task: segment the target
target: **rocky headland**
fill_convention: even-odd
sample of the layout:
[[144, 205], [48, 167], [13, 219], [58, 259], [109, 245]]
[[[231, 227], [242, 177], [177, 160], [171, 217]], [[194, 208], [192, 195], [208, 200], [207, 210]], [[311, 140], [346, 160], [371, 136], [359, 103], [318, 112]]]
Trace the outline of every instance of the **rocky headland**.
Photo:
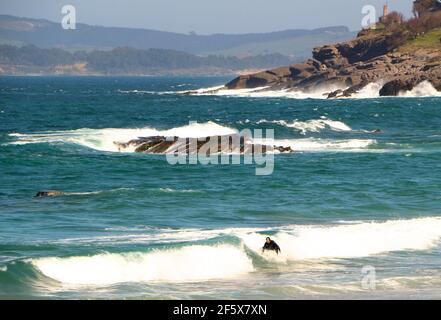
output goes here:
[[[254, 89], [262, 91], [276, 91], [281, 90], [308, 93], [320, 93], [329, 98], [350, 97], [372, 82], [380, 85], [379, 94], [383, 96], [397, 96], [400, 92], [411, 90], [422, 82], [430, 82], [435, 89], [441, 92], [441, 8], [435, 4], [432, 8], [418, 9], [415, 19], [405, 21], [401, 14], [394, 12], [382, 18], [378, 24], [369, 29], [362, 30], [354, 40], [315, 48], [312, 53], [312, 58], [304, 62], [257, 73], [239, 76], [218, 90]], [[421, 1], [415, 1], [414, 5], [418, 5]]]

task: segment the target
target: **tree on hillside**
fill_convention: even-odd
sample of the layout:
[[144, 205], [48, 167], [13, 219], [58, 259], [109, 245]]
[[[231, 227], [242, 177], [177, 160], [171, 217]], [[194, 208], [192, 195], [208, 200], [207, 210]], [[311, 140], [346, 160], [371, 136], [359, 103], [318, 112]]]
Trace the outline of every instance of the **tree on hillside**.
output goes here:
[[441, 10], [441, 3], [437, 0], [415, 0], [414, 3], [413, 8], [413, 12], [415, 16], [416, 17], [420, 17], [429, 12], [438, 11], [436, 10]]
[[436, 11], [438, 12], [431, 12], [431, 13], [426, 15], [423, 17], [423, 21], [427, 31], [437, 28], [441, 27], [441, 11]]
[[396, 25], [402, 24], [405, 20], [403, 14], [395, 11], [393, 11], [386, 16], [382, 18], [382, 23], [387, 27], [391, 26]]
[[420, 17], [411, 19], [406, 23], [407, 28], [412, 36], [416, 37], [425, 33], [433, 29], [441, 27], [441, 11], [437, 11], [435, 12], [428, 12], [424, 14]]
[[415, 38], [420, 35], [424, 33], [424, 26], [421, 24], [419, 19], [417, 18], [412, 18], [414, 19], [410, 19], [407, 23], [407, 27], [412, 37]]

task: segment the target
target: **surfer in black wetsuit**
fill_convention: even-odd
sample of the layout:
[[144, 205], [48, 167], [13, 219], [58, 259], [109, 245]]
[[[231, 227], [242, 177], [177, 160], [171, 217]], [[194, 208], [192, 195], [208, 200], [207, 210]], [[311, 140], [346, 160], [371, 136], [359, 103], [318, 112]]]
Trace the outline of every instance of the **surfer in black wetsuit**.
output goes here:
[[62, 194], [62, 192], [56, 191], [40, 191], [33, 197], [36, 198], [53, 197], [61, 196]]
[[274, 241], [269, 237], [267, 237], [263, 248], [262, 249], [262, 253], [266, 252], [264, 251], [266, 250], [270, 251], [274, 251], [278, 254], [281, 253], [281, 250], [277, 243]]

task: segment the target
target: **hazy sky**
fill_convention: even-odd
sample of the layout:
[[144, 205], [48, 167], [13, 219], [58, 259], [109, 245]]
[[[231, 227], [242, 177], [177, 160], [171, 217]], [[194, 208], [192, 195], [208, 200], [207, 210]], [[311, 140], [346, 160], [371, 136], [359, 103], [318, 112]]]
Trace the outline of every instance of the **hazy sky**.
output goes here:
[[[345, 25], [354, 30], [360, 29], [362, 18], [361, 10], [364, 5], [374, 5], [380, 14], [385, 0], [236, 0], [0, 0], [0, 14], [8, 14], [36, 18], [43, 18], [55, 21], [61, 21], [61, 6], [68, 4], [75, 5], [77, 12], [77, 22], [96, 25], [145, 28], [186, 33], [194, 31], [200, 34], [263, 32], [274, 31], [297, 28], [312, 28], [336, 25]], [[398, 10], [410, 16], [412, 0], [388, 0], [391, 10]]]

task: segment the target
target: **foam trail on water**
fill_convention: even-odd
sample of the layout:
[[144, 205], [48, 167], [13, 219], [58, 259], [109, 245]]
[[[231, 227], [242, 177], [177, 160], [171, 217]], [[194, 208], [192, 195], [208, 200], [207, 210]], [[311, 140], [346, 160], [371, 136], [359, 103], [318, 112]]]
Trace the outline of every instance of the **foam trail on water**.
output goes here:
[[[37, 134], [25, 134], [15, 133], [8, 135], [19, 140], [9, 143], [11, 144], [48, 143], [64, 142], [65, 143], [72, 143], [85, 146], [99, 151], [118, 152], [118, 146], [113, 142], [127, 142], [140, 137], [159, 136], [175, 136], [189, 138], [194, 138], [221, 135], [229, 135], [236, 134], [237, 130], [209, 121], [205, 123], [193, 123], [185, 126], [173, 128], [166, 130], [160, 130], [148, 127], [143, 128], [125, 129], [110, 128], [102, 129], [82, 129], [63, 131], [52, 132]], [[124, 152], [135, 152], [129, 149]]]
[[63, 283], [79, 285], [107, 285], [126, 282], [179, 281], [186, 282], [237, 277], [244, 275], [254, 270], [251, 260], [241, 249], [228, 245], [219, 245], [217, 246], [190, 246], [177, 249], [162, 251], [156, 251], [148, 253], [102, 254], [90, 256], [63, 258], [44, 258], [32, 260], [32, 264], [48, 277]]
[[312, 92], [307, 93], [300, 91], [294, 91], [286, 89], [282, 90], [266, 90], [269, 88], [267, 86], [250, 89], [235, 89], [229, 90], [222, 86], [221, 87], [207, 88], [203, 88], [195, 91], [191, 95], [199, 95], [203, 96], [205, 95], [228, 96], [244, 97], [255, 98], [282, 98], [305, 99], [326, 99], [327, 95], [324, 93], [334, 91], [333, 89], [323, 90], [319, 90]]
[[[285, 147], [289, 147], [296, 152], [340, 152], [349, 151], [354, 152], [359, 151], [363, 151], [376, 144], [376, 140], [372, 139], [356, 139], [334, 140], [329, 139], [309, 138], [304, 138], [302, 139], [277, 139], [273, 142], [277, 145]], [[260, 142], [258, 139], [256, 142]]]
[[[283, 228], [273, 237], [279, 244], [282, 249], [282, 255], [278, 259], [293, 260], [299, 260], [333, 258], [356, 258], [396, 251], [411, 250], [429, 250], [438, 244], [441, 237], [441, 218], [437, 217], [380, 222], [369, 222], [332, 226], [291, 226]], [[259, 253], [262, 246], [262, 234], [251, 233], [241, 236], [246, 246], [252, 250]]]
[[136, 190], [133, 188], [115, 188], [117, 189], [101, 190], [85, 192], [60, 192], [60, 196], [80, 196], [97, 195], [107, 193], [119, 192], [124, 191], [129, 191]]
[[[221, 90], [226, 87], [223, 85], [219, 85], [221, 86], [216, 86], [204, 88], [196, 89], [198, 90], [191, 91], [192, 95], [210, 95], [214, 93], [212, 92], [221, 92], [225, 90]], [[175, 93], [180, 93], [182, 94], [190, 92], [187, 90], [183, 91], [179, 91]]]
[[[232, 135], [238, 134], [238, 130], [209, 121], [205, 123], [195, 123], [180, 127], [173, 128], [166, 130], [159, 130], [149, 127], [138, 129], [115, 129], [111, 128], [101, 129], [83, 129], [43, 133], [33, 134], [25, 134], [15, 133], [8, 135], [17, 139], [9, 144], [54, 143], [72, 143], [80, 145], [100, 151], [113, 152], [119, 152], [121, 151], [115, 142], [127, 142], [140, 137], [159, 136], [175, 136], [189, 138]], [[353, 150], [358, 151], [366, 148], [375, 142], [375, 140], [364, 140], [360, 139], [344, 140], [326, 140], [309, 138], [311, 139], [297, 139], [275, 140], [274, 143], [279, 146], [290, 147], [295, 151], [330, 151]], [[295, 126], [304, 130], [319, 130], [320, 127], [327, 126], [337, 131], [347, 131], [352, 129], [345, 124], [341, 122], [325, 119], [321, 119], [310, 122], [293, 124]], [[128, 147], [122, 151], [126, 152], [135, 152], [135, 146]], [[267, 144], [268, 142], [261, 139], [254, 139], [252, 142], [256, 143]]]
[[137, 94], [141, 95], [145, 94], [158, 95], [167, 95], [176, 94], [176, 92], [174, 91], [154, 91], [140, 90], [134, 89], [136, 90], [118, 90], [119, 93], [126, 94]]
[[[319, 88], [311, 92], [305, 92], [298, 90], [287, 89], [275, 90], [268, 90], [269, 86], [250, 89], [235, 89], [229, 90], [221, 86], [222, 87], [209, 88], [205, 88], [197, 90], [192, 94], [197, 95], [206, 95], [231, 96], [257, 98], [281, 98], [304, 99], [327, 99], [329, 93], [333, 92], [339, 89], [344, 90], [349, 88], [329, 87]], [[441, 92], [436, 90], [430, 82], [424, 81], [416, 86], [414, 89], [409, 91], [400, 93], [399, 97], [441, 97]], [[374, 82], [368, 84], [363, 88], [348, 98], [357, 99], [363, 99], [376, 98], [381, 97], [379, 93], [384, 84], [383, 82]], [[345, 97], [339, 97], [344, 99]]]
[[305, 121], [301, 121], [295, 120], [291, 122], [284, 120], [279, 120], [269, 121], [264, 119], [257, 122], [257, 124], [268, 123], [279, 124], [279, 125], [298, 130], [304, 135], [309, 132], [319, 132], [327, 128], [329, 128], [334, 131], [353, 131], [350, 127], [344, 123], [340, 121], [331, 120], [324, 117], [320, 119], [314, 119]]
[[203, 191], [190, 189], [184, 189], [180, 190], [169, 188], [159, 188], [160, 193], [161, 192], [168, 193], [203, 193]]

